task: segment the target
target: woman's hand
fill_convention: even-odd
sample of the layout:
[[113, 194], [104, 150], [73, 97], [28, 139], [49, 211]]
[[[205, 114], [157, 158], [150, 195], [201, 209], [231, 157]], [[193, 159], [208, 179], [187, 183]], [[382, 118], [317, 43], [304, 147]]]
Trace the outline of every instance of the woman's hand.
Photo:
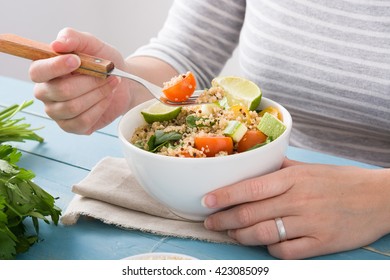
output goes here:
[[[206, 195], [204, 199], [205, 205], [211, 208], [225, 208], [228, 209], [209, 216], [204, 223], [207, 229], [219, 231], [228, 230], [228, 234], [239, 242], [245, 245], [267, 245], [271, 255], [284, 259], [299, 259], [353, 249], [369, 244], [390, 232], [390, 170], [382, 169], [372, 170], [355, 167], [323, 165], [317, 164], [305, 164], [286, 159], [281, 170], [264, 176], [248, 180], [219, 189]], [[288, 240], [280, 242], [278, 230], [275, 221], [278, 217], [282, 218]]]
[[[66, 131], [81, 134], [89, 134], [96, 130], [105, 126], [129, 109], [131, 101], [129, 90], [129, 83], [118, 78], [111, 76], [106, 79], [71, 73], [80, 66], [80, 60], [78, 56], [73, 54], [67, 54], [33, 62], [30, 68], [30, 78], [37, 83], [35, 89], [35, 97], [44, 103], [46, 112], [51, 118], [55, 120], [62, 129]], [[126, 65], [125, 61], [117, 50], [89, 34], [76, 31], [67, 27], [59, 33], [57, 39], [50, 45], [54, 51], [61, 53], [79, 52], [107, 59], [113, 62], [117, 68], [124, 69]]]

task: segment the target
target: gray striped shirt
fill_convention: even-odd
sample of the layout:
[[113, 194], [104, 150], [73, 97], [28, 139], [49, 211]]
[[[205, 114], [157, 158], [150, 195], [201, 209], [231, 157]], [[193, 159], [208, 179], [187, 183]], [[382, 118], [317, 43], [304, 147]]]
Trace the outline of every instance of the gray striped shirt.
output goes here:
[[195, 73], [200, 87], [208, 87], [212, 78], [217, 76], [238, 45], [241, 70], [243, 75], [257, 83], [262, 90], [264, 96], [276, 100], [287, 108], [292, 114], [294, 122], [290, 145], [342, 156], [381, 166], [390, 167], [390, 1], [370, 0], [234, 0], [176, 0], [170, 11], [168, 19], [156, 38], [152, 39], [148, 45], [138, 49], [135, 55], [155, 56], [168, 62], [181, 73], [191, 70]]

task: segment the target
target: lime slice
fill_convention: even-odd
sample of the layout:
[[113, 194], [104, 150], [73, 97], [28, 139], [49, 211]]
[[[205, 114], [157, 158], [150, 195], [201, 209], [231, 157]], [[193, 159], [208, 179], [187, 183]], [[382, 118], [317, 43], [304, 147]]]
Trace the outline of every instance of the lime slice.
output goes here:
[[160, 102], [156, 102], [151, 105], [147, 108], [141, 111], [141, 113], [147, 123], [159, 122], [172, 120], [172, 119], [176, 118], [181, 111], [181, 107], [174, 107], [166, 105]]
[[240, 105], [247, 107], [250, 110], [255, 110], [260, 103], [262, 95], [260, 88], [253, 82], [244, 78], [240, 77], [232, 76], [220, 76], [222, 77], [217, 77], [212, 80], [212, 85], [221, 87], [225, 90], [225, 94], [229, 106]]

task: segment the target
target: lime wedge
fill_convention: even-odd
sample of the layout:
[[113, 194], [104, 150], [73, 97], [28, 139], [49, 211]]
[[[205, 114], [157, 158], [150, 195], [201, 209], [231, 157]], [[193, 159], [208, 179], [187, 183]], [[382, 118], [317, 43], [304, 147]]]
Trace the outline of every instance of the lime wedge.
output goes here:
[[141, 111], [141, 113], [147, 123], [159, 122], [172, 120], [172, 119], [176, 118], [181, 111], [181, 107], [174, 107], [166, 105], [160, 102], [156, 102], [151, 105], [147, 108]]
[[222, 77], [217, 77], [212, 80], [212, 86], [218, 86], [222, 87], [225, 91], [225, 95], [229, 106], [239, 105], [247, 107], [250, 110], [255, 110], [260, 103], [262, 95], [260, 88], [253, 82], [244, 78], [235, 76], [220, 76]]

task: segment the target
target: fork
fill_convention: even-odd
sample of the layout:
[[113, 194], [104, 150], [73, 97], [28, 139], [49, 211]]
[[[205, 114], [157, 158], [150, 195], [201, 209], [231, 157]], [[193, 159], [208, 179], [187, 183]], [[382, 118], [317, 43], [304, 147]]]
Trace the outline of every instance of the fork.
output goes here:
[[[197, 105], [203, 103], [198, 100], [200, 95], [205, 90], [196, 90], [186, 101], [178, 102], [167, 99], [163, 93], [162, 88], [142, 78], [115, 68], [114, 63], [108, 60], [81, 53], [75, 53], [80, 57], [81, 63], [80, 67], [73, 72], [102, 78], [106, 78], [111, 75], [133, 80], [144, 86], [156, 99], [165, 104], [171, 106], [184, 106]], [[0, 34], [0, 52], [9, 54], [32, 60], [36, 60], [49, 58], [57, 56], [62, 54], [53, 51], [49, 45], [12, 34]]]

